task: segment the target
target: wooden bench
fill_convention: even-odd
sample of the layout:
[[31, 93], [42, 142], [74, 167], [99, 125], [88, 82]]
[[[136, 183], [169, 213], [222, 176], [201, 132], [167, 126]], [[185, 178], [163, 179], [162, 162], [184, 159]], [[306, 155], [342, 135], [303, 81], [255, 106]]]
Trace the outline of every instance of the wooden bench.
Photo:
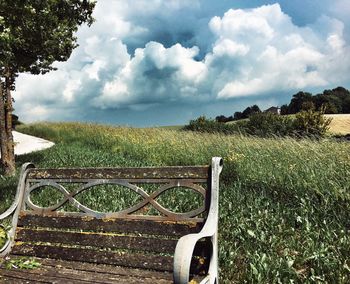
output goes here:
[[[8, 218], [12, 215], [12, 226], [8, 233], [8, 241], [0, 252], [0, 256], [5, 259], [4, 263], [22, 256], [31, 257], [41, 264], [39, 268], [23, 270], [0, 265], [0, 282], [9, 283], [171, 283], [218, 283], [218, 248], [217, 240], [219, 175], [222, 169], [222, 158], [214, 157], [208, 166], [161, 167], [139, 168], [90, 168], [68, 169], [44, 169], [36, 168], [30, 163], [23, 165], [14, 204], [4, 213], [0, 215], [0, 219]], [[79, 196], [92, 190], [97, 187], [109, 191], [114, 187], [127, 191], [139, 198], [136, 205], [114, 212], [101, 212], [81, 203]], [[201, 197], [202, 201], [199, 207], [186, 212], [175, 212], [164, 207], [158, 199], [162, 195], [171, 192], [167, 199], [176, 204], [184, 200], [172, 200], [172, 196], [184, 190], [190, 190]], [[32, 195], [43, 194], [49, 189], [52, 202], [44, 206], [37, 205]]]

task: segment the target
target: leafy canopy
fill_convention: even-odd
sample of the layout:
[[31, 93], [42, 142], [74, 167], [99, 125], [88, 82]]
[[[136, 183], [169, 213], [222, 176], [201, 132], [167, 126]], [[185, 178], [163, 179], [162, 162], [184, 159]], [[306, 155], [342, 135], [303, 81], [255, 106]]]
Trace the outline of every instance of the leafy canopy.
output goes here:
[[87, 0], [0, 0], [0, 76], [4, 77], [4, 71], [7, 67], [13, 75], [22, 72], [29, 72], [35, 74], [42, 74], [55, 69], [51, 64], [56, 61], [66, 61], [72, 53], [73, 49], [77, 46], [75, 33], [81, 24], [86, 23], [90, 26], [93, 22], [92, 13], [96, 2]]

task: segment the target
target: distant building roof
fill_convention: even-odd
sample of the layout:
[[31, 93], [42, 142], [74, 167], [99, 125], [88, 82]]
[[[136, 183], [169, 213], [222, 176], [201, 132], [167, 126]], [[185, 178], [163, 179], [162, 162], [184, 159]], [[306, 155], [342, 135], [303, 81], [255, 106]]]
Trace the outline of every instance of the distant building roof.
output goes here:
[[265, 112], [269, 112], [273, 113], [280, 114], [280, 108], [278, 107], [273, 106], [269, 108], [264, 111]]

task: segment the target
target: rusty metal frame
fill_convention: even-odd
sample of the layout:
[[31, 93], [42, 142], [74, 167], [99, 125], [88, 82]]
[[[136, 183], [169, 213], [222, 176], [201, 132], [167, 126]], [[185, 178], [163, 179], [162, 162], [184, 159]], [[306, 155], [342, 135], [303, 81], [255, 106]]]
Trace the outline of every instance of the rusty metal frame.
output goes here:
[[218, 276], [218, 217], [219, 195], [219, 176], [222, 170], [223, 164], [223, 160], [218, 157], [212, 158], [211, 173], [211, 192], [209, 212], [203, 228], [199, 233], [186, 235], [179, 239], [176, 248], [174, 258], [174, 282], [177, 284], [184, 284], [189, 282], [190, 274], [190, 266], [194, 249], [196, 244], [200, 239], [209, 238], [212, 244], [212, 250], [208, 274], [201, 283], [218, 284], [219, 281]]
[[24, 195], [25, 191], [25, 185], [26, 177], [28, 173], [29, 169], [34, 168], [34, 165], [31, 163], [25, 163], [21, 169], [19, 181], [14, 201], [10, 208], [0, 215], [0, 220], [7, 218], [13, 214], [12, 218], [11, 229], [7, 233], [7, 241], [4, 246], [0, 250], [0, 257], [3, 257], [9, 253], [12, 247], [14, 240], [15, 231], [17, 226], [18, 216], [21, 209]]

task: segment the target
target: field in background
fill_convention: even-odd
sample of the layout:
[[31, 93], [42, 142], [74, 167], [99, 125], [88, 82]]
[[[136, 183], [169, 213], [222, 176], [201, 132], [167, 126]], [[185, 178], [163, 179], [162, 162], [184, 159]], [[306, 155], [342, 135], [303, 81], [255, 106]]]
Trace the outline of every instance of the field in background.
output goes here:
[[326, 117], [332, 118], [332, 121], [330, 125], [330, 129], [329, 131], [334, 134], [340, 134], [344, 135], [346, 134], [350, 134], [350, 114], [335, 114], [331, 115], [326, 115]]
[[[18, 166], [24, 162], [31, 161], [41, 167], [141, 166], [207, 164], [212, 156], [222, 156], [224, 160], [224, 170], [221, 177], [220, 196], [220, 272], [222, 283], [350, 283], [350, 143], [327, 140], [318, 141], [285, 139], [270, 139], [185, 132], [160, 128], [138, 129], [74, 123], [42, 123], [38, 124], [19, 126], [19, 131], [53, 141], [57, 145], [47, 150], [18, 157], [17, 162]], [[15, 192], [16, 178], [3, 179], [0, 182], [0, 212], [10, 205]]]
[[[350, 134], [350, 114], [327, 114], [326, 117], [331, 118], [332, 118], [332, 121], [329, 126], [330, 127], [328, 131], [329, 134], [339, 134], [341, 135]], [[232, 122], [227, 122], [230, 123], [234, 123], [237, 121], [230, 121]], [[291, 116], [295, 116], [294, 113], [293, 115], [289, 115]], [[243, 121], [246, 120], [248, 119], [243, 119]]]

